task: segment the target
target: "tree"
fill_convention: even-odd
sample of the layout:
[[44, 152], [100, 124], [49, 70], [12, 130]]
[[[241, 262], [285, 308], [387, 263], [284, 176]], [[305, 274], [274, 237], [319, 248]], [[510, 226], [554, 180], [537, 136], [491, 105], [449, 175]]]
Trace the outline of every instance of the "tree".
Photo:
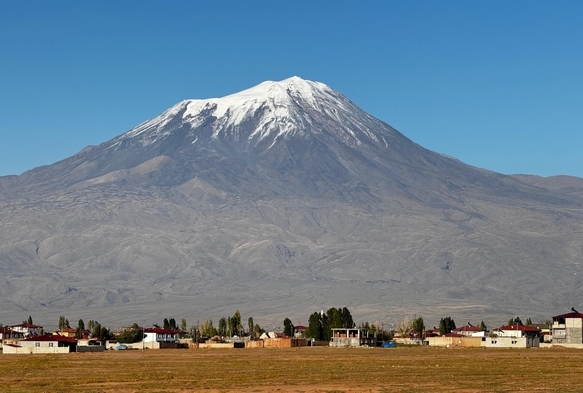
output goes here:
[[81, 330], [85, 330], [85, 327], [83, 319], [79, 319], [78, 323], [77, 328]]
[[206, 337], [209, 338], [217, 334], [217, 331], [213, 325], [213, 323], [212, 319], [206, 319], [200, 326], [200, 333], [202, 337]]
[[243, 329], [242, 324], [242, 320], [241, 315], [239, 310], [236, 310], [234, 314], [231, 318], [231, 335], [239, 335]]
[[337, 309], [333, 307], [328, 310], [323, 319], [322, 323], [324, 327], [324, 341], [330, 341], [332, 337], [332, 328], [350, 328], [354, 326], [354, 323], [350, 311], [346, 307]]
[[227, 335], [227, 320], [225, 317], [221, 317], [223, 318], [219, 319], [218, 328], [218, 334], [222, 337]]
[[311, 338], [317, 341], [324, 341], [324, 327], [322, 321], [323, 317], [323, 313], [313, 312], [315, 313], [311, 314], [308, 320], [308, 326], [305, 332], [305, 336], [308, 338]]
[[533, 324], [531, 318], [527, 318], [526, 323], [526, 325], [531, 325]]
[[294, 331], [294, 326], [289, 318], [285, 318], [283, 322], [284, 328], [283, 334], [289, 337], [293, 337]]
[[253, 330], [254, 336], [257, 337], [261, 336], [265, 331], [264, 329], [259, 326], [261, 325], [255, 324]]
[[408, 338], [412, 332], [413, 331], [412, 327], [412, 323], [408, 318], [404, 318], [403, 320], [399, 322], [395, 329], [397, 334], [402, 338]]
[[183, 332], [186, 332], [187, 327], [187, 323], [186, 319], [182, 318], [180, 326], [180, 330]]
[[139, 327], [137, 323], [134, 323], [129, 330], [128, 328], [116, 336], [117, 341], [121, 343], [133, 343], [141, 341], [143, 337], [143, 333], [141, 328]]
[[33, 320], [31, 316], [29, 314], [28, 321], [27, 319], [28, 324], [33, 324]]
[[455, 322], [452, 318], [448, 316], [449, 317], [441, 318], [439, 325], [439, 327], [440, 335], [444, 335], [451, 332], [452, 330], [456, 328]]
[[178, 327], [174, 318], [170, 318], [169, 323], [169, 329], [172, 330], [177, 330]]
[[59, 318], [58, 327], [59, 331], [61, 331], [65, 328], [70, 328], [70, 326], [69, 322], [64, 316], [60, 316]]
[[488, 330], [486, 325], [483, 320], [482, 320], [479, 327], [481, 331], [486, 332]]
[[508, 325], [523, 325], [523, 324], [520, 318], [518, 316], [514, 318], [510, 318], [508, 322]]
[[170, 328], [170, 324], [168, 319], [166, 318], [164, 318], [163, 323], [163, 329], [169, 330]]
[[420, 336], [424, 333], [425, 327], [423, 319], [420, 315], [419, 317], [414, 317], [411, 327], [413, 332], [419, 334]]
[[252, 317], [249, 317], [248, 320], [248, 330], [249, 336], [254, 337], [254, 322]]

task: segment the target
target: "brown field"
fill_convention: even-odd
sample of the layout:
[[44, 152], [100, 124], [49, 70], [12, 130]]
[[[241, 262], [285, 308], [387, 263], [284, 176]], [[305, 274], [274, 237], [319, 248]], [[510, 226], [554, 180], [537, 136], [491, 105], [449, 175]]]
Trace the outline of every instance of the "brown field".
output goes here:
[[479, 348], [449, 349], [441, 348], [349, 349], [307, 348], [288, 349], [178, 350], [112, 351], [100, 353], [76, 353], [61, 355], [0, 355], [0, 392], [189, 392], [194, 391], [217, 392], [346, 392], [519, 392], [583, 392], [583, 351], [556, 348], [548, 349], [483, 349]]

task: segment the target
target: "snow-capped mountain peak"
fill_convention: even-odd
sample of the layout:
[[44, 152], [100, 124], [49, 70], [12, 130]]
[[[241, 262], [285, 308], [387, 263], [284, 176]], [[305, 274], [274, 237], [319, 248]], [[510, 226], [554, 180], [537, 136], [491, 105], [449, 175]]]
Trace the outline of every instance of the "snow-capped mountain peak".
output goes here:
[[[273, 142], [282, 137], [291, 136], [305, 136], [316, 119], [334, 123], [340, 138], [351, 145], [361, 144], [360, 138], [364, 136], [379, 143], [379, 139], [369, 128], [377, 128], [379, 122], [362, 111], [341, 94], [322, 83], [305, 80], [295, 76], [281, 81], [267, 81], [243, 91], [219, 98], [185, 100], [177, 104], [155, 118], [141, 124], [119, 137], [118, 143], [127, 138], [140, 140], [142, 145], [148, 145], [167, 137], [176, 129], [177, 122], [194, 130], [204, 124], [212, 122], [212, 138], [217, 139], [227, 135], [229, 140], [251, 140], [260, 141], [266, 138]], [[193, 131], [191, 143], [199, 141], [199, 136]], [[370, 127], [362, 127], [362, 120], [369, 122]], [[250, 122], [254, 123], [252, 127], [243, 126]], [[167, 127], [171, 122], [173, 127]]]

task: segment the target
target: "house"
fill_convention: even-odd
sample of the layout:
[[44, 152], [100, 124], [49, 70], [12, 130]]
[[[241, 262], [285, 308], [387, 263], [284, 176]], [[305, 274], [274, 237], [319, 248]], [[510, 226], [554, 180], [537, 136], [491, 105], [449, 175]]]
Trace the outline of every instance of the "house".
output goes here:
[[574, 310], [570, 313], [559, 315], [552, 317], [552, 329], [551, 327], [552, 341], [553, 345], [559, 344], [566, 346], [583, 346], [583, 314]]
[[450, 332], [442, 336], [433, 336], [425, 338], [425, 343], [430, 346], [453, 347], [482, 347], [482, 341], [481, 337], [473, 337], [457, 333]]
[[40, 335], [43, 328], [42, 326], [33, 324], [26, 323], [22, 323], [22, 324], [7, 326], [13, 331], [21, 333], [25, 336], [35, 336]]
[[486, 334], [486, 332], [482, 331], [479, 327], [475, 326], [468, 322], [468, 324], [452, 330], [452, 333], [456, 333], [467, 337], [484, 337]]
[[10, 344], [14, 343], [14, 342], [24, 338], [24, 337], [23, 333], [15, 331], [7, 327], [3, 327], [1, 328], [0, 329], [0, 348], [2, 348], [4, 344]]
[[368, 329], [354, 328], [332, 328], [332, 337], [330, 343], [330, 347], [356, 347], [369, 346], [373, 347], [376, 346], [376, 338], [369, 333]]
[[75, 352], [77, 341], [73, 338], [50, 334], [45, 334], [45, 335], [26, 338], [12, 344], [6, 344], [3, 348], [3, 354], [30, 354], [37, 353], [50, 354]]
[[487, 347], [514, 348], [540, 347], [540, 339], [539, 335], [541, 331], [538, 327], [531, 326], [518, 323], [513, 323], [515, 324], [502, 326], [499, 328], [492, 330], [492, 335], [488, 337], [482, 337], [482, 346]]
[[158, 327], [148, 328], [144, 329], [143, 347], [153, 349], [168, 348], [176, 348], [179, 342], [179, 338], [180, 330], [166, 329], [161, 328]]
[[305, 331], [307, 330], [307, 327], [302, 325], [297, 325], [299, 326], [294, 326], [294, 337], [297, 338], [304, 338]]
[[66, 327], [62, 328], [58, 331], [53, 332], [54, 335], [65, 336], [63, 337], [75, 338], [76, 336], [77, 330], [78, 329], [69, 327]]

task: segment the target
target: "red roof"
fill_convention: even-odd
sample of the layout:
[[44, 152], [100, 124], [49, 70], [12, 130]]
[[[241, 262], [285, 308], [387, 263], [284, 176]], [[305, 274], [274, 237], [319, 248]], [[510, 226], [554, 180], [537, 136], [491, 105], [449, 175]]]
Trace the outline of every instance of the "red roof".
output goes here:
[[499, 330], [506, 331], [513, 331], [511, 330], [518, 331], [533, 332], [537, 333], [541, 331], [539, 328], [527, 325], [518, 324], [515, 324], [511, 325], [506, 325], [494, 330], [497, 331], [501, 331]]
[[299, 331], [304, 331], [308, 328], [306, 326], [300, 325], [296, 325], [298, 326], [294, 326], [294, 330]]
[[482, 330], [479, 327], [471, 325], [466, 325], [459, 328], [453, 329], [452, 332], [463, 332], [461, 331], [468, 332], [478, 332]]
[[451, 332], [444, 335], [446, 337], [465, 337], [467, 336], [453, 332]]
[[61, 342], [76, 343], [77, 341], [76, 339], [58, 335], [48, 334], [47, 334], [40, 336], [36, 336], [22, 340], [23, 341], [29, 341], [36, 342], [34, 341], [45, 342]]
[[166, 334], [176, 334], [180, 333], [180, 330], [175, 330], [159, 328], [146, 328], [145, 331], [147, 333]]
[[26, 323], [22, 323], [22, 324], [13, 325], [9, 326], [10, 328], [19, 327], [27, 328], [32, 329], [38, 329], [42, 328], [42, 326], [33, 324]]
[[573, 312], [565, 314], [564, 314], [552, 317], [554, 319], [561, 319], [572, 318], [576, 318], [583, 319], [583, 314], [578, 312]]
[[7, 327], [3, 327], [1, 328], [0, 329], [0, 333], [5, 334], [23, 334], [20, 332], [18, 332], [11, 329]]

